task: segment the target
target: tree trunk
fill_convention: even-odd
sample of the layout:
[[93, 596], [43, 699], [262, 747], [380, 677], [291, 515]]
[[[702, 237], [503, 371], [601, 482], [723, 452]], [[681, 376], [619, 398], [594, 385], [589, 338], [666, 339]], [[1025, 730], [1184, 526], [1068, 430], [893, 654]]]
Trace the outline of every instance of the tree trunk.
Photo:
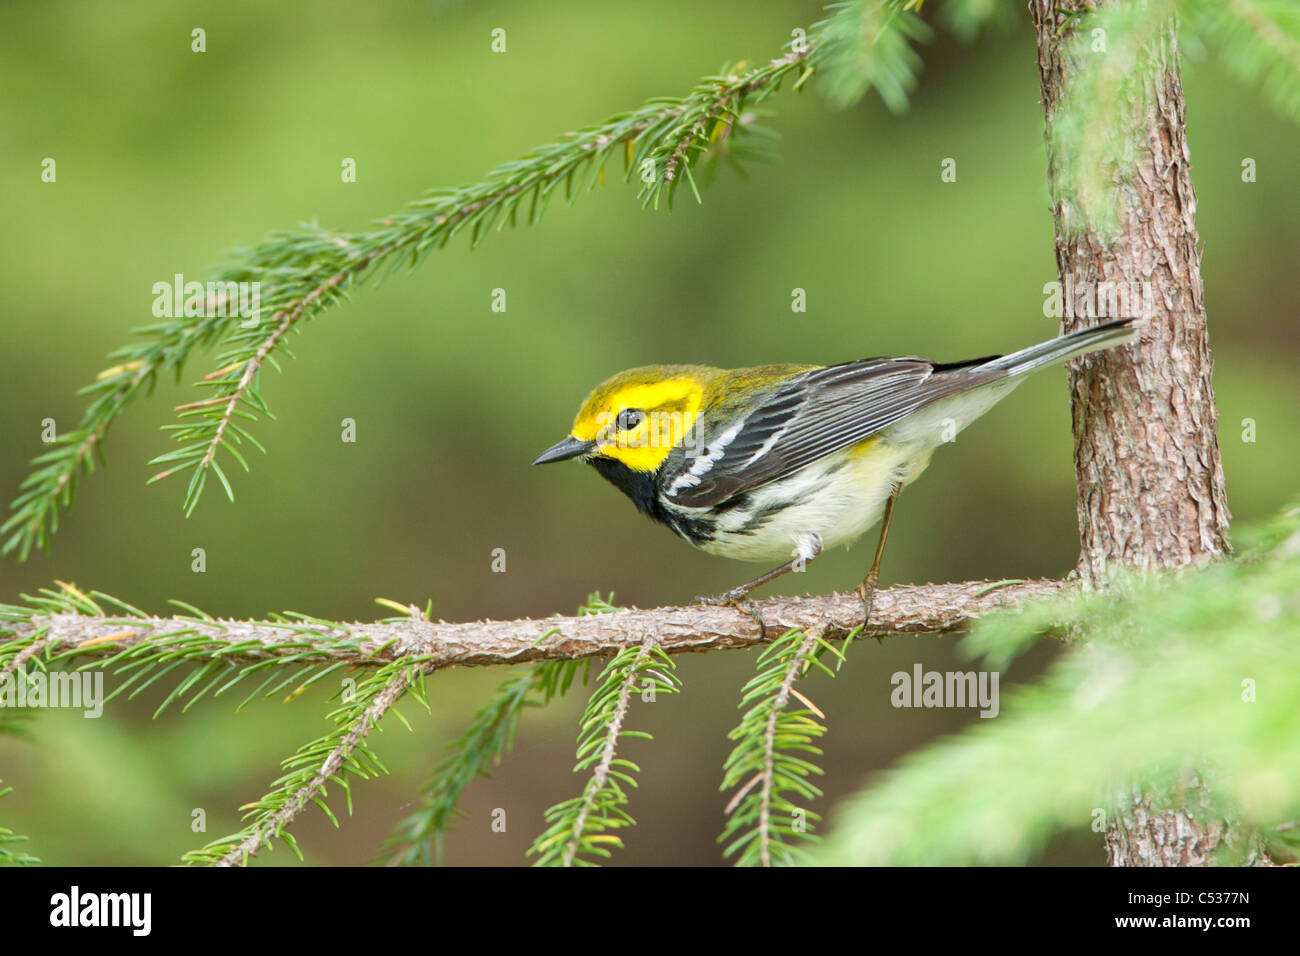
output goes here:
[[[1132, 166], [1116, 178], [1118, 234], [1104, 237], [1081, 219], [1082, 199], [1061, 174], [1063, 157], [1056, 154], [1051, 133], [1072, 76], [1087, 65], [1074, 61], [1067, 48], [1076, 26], [1069, 15], [1112, 4], [1115, 0], [1029, 0], [1038, 39], [1038, 63], [1048, 131], [1048, 156], [1059, 274], [1065, 294], [1109, 282], [1123, 289], [1149, 289], [1141, 304], [1149, 322], [1136, 346], [1093, 354], [1070, 364], [1081, 552], [1077, 571], [1085, 587], [1105, 587], [1109, 566], [1167, 569], [1202, 564], [1228, 552], [1228, 511], [1219, 449], [1195, 215], [1196, 201], [1190, 173], [1176, 35], [1172, 21], [1143, 50], [1132, 78], [1140, 82], [1140, 93], [1127, 103], [1137, 136]], [[1221, 843], [1233, 841], [1223, 825], [1200, 825], [1186, 811], [1154, 808], [1148, 795], [1135, 794], [1119, 819], [1111, 822], [1106, 841], [1111, 865], [1202, 865]], [[1096, 323], [1095, 318], [1067, 313], [1062, 331]], [[1185, 793], [1188, 801], [1204, 800], [1204, 790], [1196, 786]]]

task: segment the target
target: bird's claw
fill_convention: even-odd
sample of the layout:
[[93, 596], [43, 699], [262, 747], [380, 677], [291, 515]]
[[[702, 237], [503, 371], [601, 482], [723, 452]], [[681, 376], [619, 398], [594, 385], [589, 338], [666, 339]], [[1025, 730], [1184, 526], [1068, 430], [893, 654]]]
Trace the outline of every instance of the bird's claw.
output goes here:
[[692, 604], [701, 604], [713, 606], [735, 606], [745, 598], [747, 592], [735, 588], [717, 595], [707, 596], [697, 596], [692, 599]]
[[[862, 603], [863, 611], [861, 626], [864, 633], [870, 624], [870, 619], [874, 601], [875, 591], [875, 582], [871, 581], [869, 588], [866, 582], [856, 590]], [[883, 643], [884, 637], [882, 632], [875, 635], [878, 643]]]
[[733, 589], [717, 595], [709, 596], [697, 596], [692, 600], [692, 604], [701, 604], [711, 606], [729, 606], [734, 607], [750, 616], [759, 626], [761, 640], [766, 640], [766, 624], [757, 605], [746, 597], [747, 592], [739, 589]]

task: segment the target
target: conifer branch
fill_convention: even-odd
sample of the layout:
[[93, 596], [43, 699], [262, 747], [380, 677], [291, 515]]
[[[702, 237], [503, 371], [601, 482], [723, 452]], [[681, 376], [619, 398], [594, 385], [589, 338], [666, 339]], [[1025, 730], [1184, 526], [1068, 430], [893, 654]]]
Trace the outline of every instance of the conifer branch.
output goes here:
[[[15, 866], [38, 865], [42, 861], [26, 852], [18, 846], [27, 842], [28, 837], [15, 833], [12, 829], [0, 826], [0, 866]], [[0, 787], [0, 799], [12, 792], [12, 787]]]
[[533, 697], [545, 668], [565, 665], [541, 664], [525, 675], [513, 677], [501, 686], [491, 700], [477, 711], [467, 731], [449, 748], [449, 753], [435, 769], [432, 780], [423, 789], [424, 798], [420, 810], [403, 820], [383, 847], [380, 862], [392, 866], [434, 865], [443, 861], [443, 838], [457, 818], [465, 814], [459, 805], [463, 792], [476, 777], [489, 775], [489, 770], [509, 752], [524, 708], [536, 702]]
[[[852, 0], [829, 7], [830, 15], [764, 65], [747, 69], [738, 66], [703, 80], [685, 98], [657, 98], [639, 108], [540, 147], [522, 159], [499, 166], [481, 183], [431, 192], [367, 232], [343, 233], [312, 226], [275, 234], [254, 248], [236, 251], [233, 264], [214, 276], [218, 283], [255, 283], [260, 290], [258, 315], [250, 319], [229, 306], [228, 294], [208, 297], [203, 315], [178, 317], [136, 330], [148, 339], [110, 353], [112, 362], [83, 393], [93, 397], [76, 428], [57, 435], [52, 448], [36, 458], [0, 531], [0, 551], [26, 559], [34, 547], [47, 548], [61, 513], [72, 506], [79, 478], [102, 462], [105, 433], [138, 396], [151, 391], [160, 374], [180, 375], [196, 350], [222, 345], [216, 369], [196, 384], [215, 392], [209, 398], [180, 404], [178, 423], [166, 426], [180, 446], [152, 460], [164, 467], [151, 481], [192, 471], [183, 506], [191, 514], [213, 472], [230, 498], [234, 491], [218, 459], [223, 449], [247, 472], [245, 445], [266, 451], [245, 425], [272, 416], [260, 388], [261, 371], [287, 350], [286, 335], [336, 302], [361, 279], [388, 275], [406, 262], [413, 270], [433, 250], [468, 228], [474, 248], [489, 231], [517, 225], [521, 205], [527, 200], [526, 223], [536, 223], [561, 183], [570, 202], [601, 183], [610, 156], [623, 155], [625, 181], [637, 178], [645, 205], [669, 205], [683, 179], [700, 199], [693, 168], [708, 158], [711, 170], [719, 159], [765, 158], [761, 150], [735, 142], [741, 133], [763, 134], [749, 108], [778, 91], [787, 76], [797, 72], [796, 91], [815, 70], [827, 74], [827, 92], [837, 102], [848, 103], [874, 87], [893, 109], [903, 108], [920, 64], [910, 43], [929, 34], [918, 14], [922, 0]], [[968, 11], [953, 22], [981, 23], [987, 15]], [[261, 312], [271, 314], [272, 332], [262, 329]]]
[[[783, 635], [759, 656], [758, 675], [746, 685], [741, 707], [749, 706], [740, 724], [728, 736], [738, 742], [726, 762], [722, 791], [741, 786], [724, 808], [729, 820], [719, 841], [726, 844], [724, 856], [735, 855], [737, 866], [791, 864], [798, 861], [800, 854], [786, 838], [817, 839], [808, 831], [820, 815], [806, 808], [796, 807], [784, 794], [792, 793], [811, 801], [823, 794], [808, 778], [823, 773], [822, 769], [794, 752], [819, 756], [823, 752], [812, 742], [823, 735], [826, 728], [813, 717], [825, 717], [808, 698], [793, 687], [814, 665], [835, 676], [818, 658], [827, 651], [843, 662], [843, 653], [824, 641], [825, 623], [805, 633], [796, 630]], [[787, 709], [792, 695], [804, 703], [806, 708], [792, 711]]]
[[[1003, 671], [1048, 634], [1084, 635], [1087, 641], [1071, 640], [1036, 682], [1003, 691], [997, 720], [975, 720], [961, 732], [916, 750], [837, 809], [835, 823], [814, 861], [834, 865], [1023, 865], [1057, 833], [1086, 831], [1131, 809], [1135, 791], [1159, 796], [1154, 805], [1215, 829], [1230, 821], [1242, 838], [1219, 849], [1211, 863], [1234, 865], [1266, 862], [1260, 839], [1279, 850], [1279, 860], [1297, 860], [1294, 822], [1300, 815], [1300, 673], [1295, 663], [1300, 631], [1300, 514], [1299, 502], [1266, 524], [1236, 530], [1244, 556], [1180, 574], [1116, 573], [1108, 592], [1075, 590], [979, 621], [957, 649], [981, 670]], [[1168, 830], [1169, 844], [1181, 844], [1184, 835]], [[1200, 791], [1213, 797], [1208, 807], [1198, 799]]]
[[[165, 466], [151, 481], [193, 471], [183, 507], [188, 515], [198, 503], [210, 472], [215, 472], [229, 496], [234, 494], [216, 457], [223, 448], [247, 471], [249, 463], [239, 449], [245, 442], [264, 452], [262, 445], [236, 418], [251, 422], [271, 415], [258, 384], [264, 364], [285, 348], [285, 334], [338, 301], [351, 286], [386, 262], [389, 274], [405, 262], [412, 268], [467, 227], [475, 247], [489, 230], [517, 224], [521, 205], [527, 200], [526, 223], [536, 223], [561, 184], [570, 202], [604, 182], [604, 169], [611, 155], [624, 155], [626, 181], [636, 176], [644, 202], [657, 206], [661, 198], [670, 205], [682, 172], [701, 159], [712, 141], [716, 160], [736, 134], [753, 129], [752, 118], [741, 111], [777, 91], [787, 75], [803, 67], [812, 45], [807, 43], [755, 68], [705, 78], [688, 96], [678, 99], [663, 98], [539, 148], [521, 160], [497, 167], [483, 183], [435, 191], [382, 221], [381, 228], [361, 233], [331, 233], [314, 226], [274, 235], [255, 248], [237, 253], [237, 263], [219, 273], [218, 281], [260, 283], [262, 311], [271, 313], [271, 333], [237, 314], [176, 318], [139, 330], [151, 340], [116, 350], [109, 358], [117, 361], [83, 391], [94, 397], [77, 428], [57, 436], [53, 449], [32, 460], [37, 469], [25, 480], [0, 533], [9, 533], [0, 550], [26, 559], [33, 547], [47, 547], [61, 511], [71, 507], [78, 477], [91, 471], [109, 427], [141, 392], [151, 390], [160, 374], [171, 370], [178, 378], [195, 350], [223, 342], [218, 368], [197, 384], [215, 391], [211, 398], [178, 406], [181, 422], [167, 427], [181, 446], [153, 460]], [[573, 190], [578, 176], [586, 177], [582, 190]]]
[[1183, 0], [1180, 10], [1187, 28], [1194, 31], [1197, 36], [1217, 46], [1220, 58], [1229, 71], [1248, 84], [1259, 85], [1277, 109], [1295, 121], [1300, 121], [1300, 6], [1291, 0]]
[[911, 44], [931, 39], [932, 31], [919, 14], [924, 0], [847, 0], [828, 6], [833, 15], [813, 29], [820, 41], [812, 63], [823, 72], [825, 93], [836, 105], [847, 106], [856, 102], [874, 88], [889, 109], [898, 113], [906, 109], [921, 66], [921, 59]]
[[[811, 745], [810, 740], [824, 732], [824, 728], [804, 714], [797, 715], [803, 725], [797, 729], [791, 725], [785, 712], [796, 680], [804, 674], [808, 659], [821, 637], [821, 630], [813, 630], [800, 641], [786, 668], [778, 693], [772, 701], [763, 738], [763, 759], [759, 825], [760, 857], [763, 866], [772, 867], [772, 843], [780, 843], [780, 837], [773, 832], [773, 804], [779, 785], [777, 764], [780, 749], [790, 749], [778, 747], [778, 732], [784, 730], [787, 734], [798, 737], [795, 745], [817, 755], [821, 754], [820, 749]], [[821, 790], [804, 781], [805, 794], [810, 800], [821, 795]]]
[[349, 814], [351, 810], [350, 774], [366, 779], [387, 772], [364, 740], [389, 710], [424, 675], [419, 663], [398, 662], [381, 668], [358, 689], [356, 700], [338, 709], [331, 717], [339, 725], [335, 733], [305, 746], [283, 763], [289, 772], [278, 780], [274, 790], [250, 806], [251, 823], [238, 833], [207, 844], [204, 848], [185, 854], [184, 861], [192, 865], [242, 866], [263, 846], [271, 848], [273, 838], [285, 841], [301, 860], [301, 853], [287, 828], [309, 803], [316, 803], [337, 827], [338, 821], [325, 802], [327, 782], [337, 781], [346, 793]]
[[[108, 701], [130, 689], [134, 698], [184, 664], [192, 670], [169, 690], [155, 714], [184, 697], [186, 710], [205, 695], [219, 696], [252, 675], [264, 678], [240, 705], [289, 690], [291, 696], [346, 666], [374, 667], [352, 702], [331, 714], [337, 731], [298, 750], [271, 791], [251, 806], [252, 821], [242, 830], [185, 856], [186, 863], [205, 865], [239, 864], [277, 836], [298, 852], [286, 828], [311, 801], [335, 819], [324, 800], [326, 783], [333, 778], [347, 788], [348, 774], [367, 777], [383, 770], [362, 739], [396, 700], [426, 674], [446, 666], [550, 660], [530, 676], [507, 683], [434, 776], [423, 809], [403, 825], [391, 846], [394, 863], [426, 862], [454, 817], [463, 788], [508, 750], [520, 712], [537, 692], [541, 703], [570, 686], [581, 660], [616, 655], [585, 719], [579, 768], [592, 765], [594, 740], [604, 741], [590, 786], [572, 806], [561, 805], [551, 821], [570, 836], [561, 863], [583, 854], [605, 855], [614, 835], [602, 831], [632, 821], [620, 807], [626, 797], [613, 778], [635, 768], [615, 756], [610, 744], [622, 733], [628, 691], [643, 677], [668, 694], [676, 690], [667, 653], [753, 646], [767, 641], [767, 634], [800, 625], [817, 628], [818, 644], [856, 632], [852, 619], [861, 610], [857, 594], [816, 598], [775, 598], [756, 604], [766, 628], [740, 609], [708, 606], [619, 610], [594, 596], [575, 618], [456, 624], [430, 621], [417, 612], [371, 624], [332, 622], [295, 613], [269, 621], [223, 621], [187, 605], [188, 615], [158, 619], [107, 595], [62, 583], [26, 599], [28, 606], [0, 606], [0, 669], [10, 672], [72, 664], [128, 675], [107, 697]], [[889, 589], [876, 595], [872, 635], [950, 631], [993, 608], [1059, 590], [1057, 582], [1002, 581]], [[569, 810], [586, 809], [574, 825]]]
[[679, 689], [672, 662], [650, 636], [638, 647], [627, 647], [613, 659], [602, 674], [600, 685], [591, 697], [581, 723], [575, 771], [592, 771], [581, 796], [560, 802], [545, 813], [549, 826], [535, 841], [528, 853], [538, 855], [537, 866], [594, 865], [587, 857], [609, 858], [613, 849], [622, 848], [622, 840], [613, 831], [636, 823], [624, 808], [629, 798], [622, 785], [635, 788], [638, 765], [616, 754], [621, 737], [651, 739], [648, 733], [623, 729], [632, 697], [644, 681], [656, 693], [675, 694]]
[[[239, 621], [196, 616], [109, 615], [89, 607], [65, 605], [66, 592], [49, 591], [36, 598], [24, 596], [37, 607], [0, 605], [0, 666], [10, 665], [13, 656], [42, 640], [41, 656], [48, 661], [76, 659], [81, 666], [138, 669], [180, 659], [196, 663], [229, 665], [231, 672], [255, 673], [282, 662], [333, 670], [345, 666], [379, 667], [391, 662], [420, 658], [432, 671], [452, 666], [476, 666], [574, 660], [613, 655], [653, 637], [665, 653], [753, 647], [789, 630], [808, 631], [825, 624], [825, 640], [843, 640], [860, 625], [861, 603], [855, 592], [817, 597], [777, 597], [755, 602], [767, 628], [739, 608], [703, 606], [622, 609], [599, 615], [453, 623], [403, 617], [374, 622], [334, 622], [295, 613], [263, 621]], [[951, 632], [998, 608], [1058, 593], [1062, 583], [1040, 579], [897, 586], [876, 593], [871, 624], [860, 633], [877, 638]], [[97, 591], [89, 594], [98, 601], [113, 600]]]
[[[386, 865], [400, 866], [441, 864], [443, 858], [443, 837], [459, 817], [465, 815], [459, 806], [460, 797], [475, 777], [490, 777], [490, 769], [509, 752], [524, 708], [543, 705], [567, 692], [581, 671], [583, 685], [587, 683], [591, 662], [590, 658], [583, 661], [561, 661], [538, 664], [528, 674], [511, 678], [500, 687], [494, 697], [477, 712], [465, 733], [448, 748], [448, 752], [423, 790], [424, 798], [421, 808], [399, 824], [383, 848]], [[596, 592], [578, 610], [579, 617], [612, 612], [618, 609]]]
[[[27, 661], [38, 656], [48, 648], [52, 647], [59, 642], [56, 638], [41, 636], [47, 632], [43, 629], [37, 629], [29, 640], [21, 642], [15, 641], [16, 646], [11, 657], [5, 654], [8, 644], [0, 645], [0, 661], [4, 662], [0, 669], [0, 681], [15, 674], [21, 670], [25, 672]], [[5, 631], [0, 628], [0, 636], [5, 635]]]
[[435, 769], [432, 779], [424, 788], [422, 808], [400, 823], [384, 846], [380, 861], [391, 866], [432, 865], [443, 861], [443, 836], [465, 812], [458, 807], [462, 794], [475, 777], [490, 777], [490, 769], [510, 752], [524, 708], [544, 705], [570, 687], [579, 670], [584, 671], [583, 684], [590, 662], [584, 661], [547, 662], [536, 665], [528, 674], [513, 677], [500, 686], [494, 697], [477, 712], [465, 733], [449, 747], [447, 755]]
[[[590, 838], [593, 832], [632, 821], [624, 815], [615, 819], [613, 807], [601, 807], [599, 803], [602, 795], [611, 791], [610, 784], [619, 740], [640, 672], [649, 660], [654, 647], [652, 641], [647, 641], [636, 652], [630, 664], [624, 671], [611, 665], [613, 674], [622, 674], [622, 681], [616, 694], [610, 697], [607, 722], [600, 737], [593, 733], [588, 739], [594, 743], [600, 741], [599, 758], [580, 802], [571, 827], [566, 830], [568, 837], [562, 842], [561, 861], [563, 866], [572, 867], [584, 840]], [[601, 825], [591, 826], [593, 815], [606, 818]], [[626, 796], [615, 786], [612, 795], [615, 799]], [[621, 762], [631, 770], [639, 769], [625, 761]], [[624, 775], [629, 784], [634, 785], [633, 779]], [[614, 844], [621, 847], [621, 842], [614, 838]]]

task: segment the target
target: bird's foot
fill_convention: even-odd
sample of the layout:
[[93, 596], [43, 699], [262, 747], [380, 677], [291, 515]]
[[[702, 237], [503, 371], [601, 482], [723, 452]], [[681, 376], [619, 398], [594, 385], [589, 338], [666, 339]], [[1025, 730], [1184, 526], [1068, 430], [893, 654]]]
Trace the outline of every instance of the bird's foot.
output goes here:
[[749, 589], [734, 588], [721, 594], [710, 596], [697, 596], [692, 600], [692, 604], [712, 606], [729, 606], [734, 607], [750, 616], [758, 624], [760, 631], [760, 639], [766, 640], [766, 624], [756, 603], [747, 597]]
[[[870, 577], [856, 590], [862, 602], [863, 610], [861, 624], [864, 633], [869, 628], [876, 588], [876, 581]], [[883, 643], [884, 637], [882, 633], [874, 635], [879, 643]]]

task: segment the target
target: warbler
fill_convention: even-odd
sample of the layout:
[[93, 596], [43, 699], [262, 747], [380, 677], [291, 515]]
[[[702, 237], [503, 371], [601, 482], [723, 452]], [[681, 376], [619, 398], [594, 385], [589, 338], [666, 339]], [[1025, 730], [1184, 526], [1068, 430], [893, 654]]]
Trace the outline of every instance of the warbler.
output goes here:
[[925, 470], [933, 452], [990, 409], [1034, 371], [1079, 355], [1135, 341], [1138, 331], [1131, 318], [1077, 331], [1006, 355], [945, 364], [915, 357], [874, 357], [831, 366], [775, 365], [729, 370], [700, 365], [654, 365], [622, 371], [595, 388], [582, 403], [569, 435], [536, 458], [534, 465], [580, 457], [623, 492], [644, 513], [705, 552], [750, 561], [786, 560], [778, 567], [717, 597], [696, 599], [710, 603], [740, 603], [754, 589], [812, 560], [825, 549], [853, 542], [884, 517], [875, 560], [858, 590], [868, 620], [889, 523], [898, 493]]

